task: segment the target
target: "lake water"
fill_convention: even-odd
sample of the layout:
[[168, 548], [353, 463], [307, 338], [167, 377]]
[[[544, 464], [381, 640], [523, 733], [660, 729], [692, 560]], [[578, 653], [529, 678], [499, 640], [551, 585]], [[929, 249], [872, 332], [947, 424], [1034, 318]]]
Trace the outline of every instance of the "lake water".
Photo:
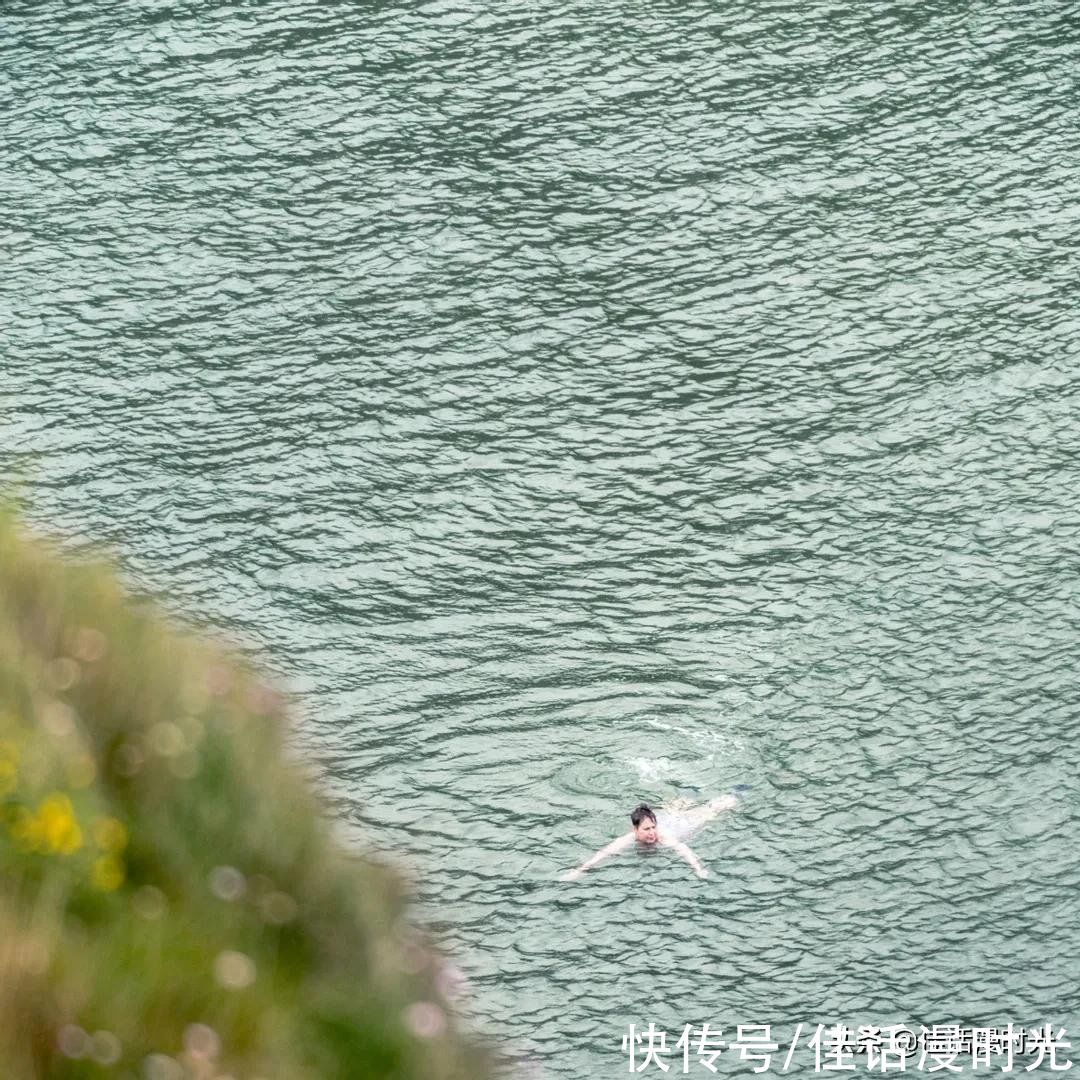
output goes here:
[[[770, 1024], [784, 1046], [797, 1025], [932, 1023], [1058, 1025], [1080, 1033], [1080, 888], [1078, 707], [1080, 408], [1080, 16], [1062, 3], [665, 3], [419, 3], [8, 0], [0, 14], [4, 274], [0, 282], [0, 469], [21, 479], [35, 523], [110, 545], [134, 581], [254, 652], [304, 700], [296, 748], [316, 764], [341, 826], [411, 864], [419, 879], [417, 909], [471, 977], [475, 1023], [536, 1074], [552, 1078], [625, 1076], [627, 1024], [700, 1025]], [[623, 829], [635, 802], [720, 792], [740, 781], [754, 786], [743, 806], [693, 839], [709, 881], [673, 857], [617, 860], [568, 885], [556, 877]], [[725, 1051], [719, 1072], [747, 1076], [753, 1064]], [[789, 1073], [812, 1072], [813, 1053], [799, 1046]]]

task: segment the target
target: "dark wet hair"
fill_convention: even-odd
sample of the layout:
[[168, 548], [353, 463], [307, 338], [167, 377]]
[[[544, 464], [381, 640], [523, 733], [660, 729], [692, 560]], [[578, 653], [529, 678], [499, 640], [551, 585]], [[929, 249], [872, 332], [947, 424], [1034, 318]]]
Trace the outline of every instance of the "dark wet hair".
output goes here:
[[656, 816], [653, 810], [647, 804], [643, 803], [636, 806], [630, 815], [631, 822], [636, 829], [644, 819], [648, 818], [652, 820], [655, 825], [656, 821]]

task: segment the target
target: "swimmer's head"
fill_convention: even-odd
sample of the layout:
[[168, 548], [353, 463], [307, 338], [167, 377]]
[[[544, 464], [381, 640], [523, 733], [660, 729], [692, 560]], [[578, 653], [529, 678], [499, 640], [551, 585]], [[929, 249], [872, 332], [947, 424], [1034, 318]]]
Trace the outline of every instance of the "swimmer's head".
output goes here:
[[634, 831], [635, 839], [646, 844], [655, 844], [658, 838], [657, 833], [657, 822], [655, 814], [647, 804], [642, 803], [633, 810], [630, 816]]

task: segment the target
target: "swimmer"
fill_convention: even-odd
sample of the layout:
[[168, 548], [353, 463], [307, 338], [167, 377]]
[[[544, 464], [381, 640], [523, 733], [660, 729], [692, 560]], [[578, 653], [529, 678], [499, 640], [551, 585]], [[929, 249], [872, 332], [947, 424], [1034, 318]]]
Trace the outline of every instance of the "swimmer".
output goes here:
[[669, 847], [687, 862], [699, 878], [707, 878], [709, 873], [694, 853], [683, 841], [704, 824], [737, 804], [735, 795], [727, 794], [696, 806], [681, 801], [670, 806], [662, 825], [658, 823], [658, 815], [646, 804], [642, 803], [631, 812], [632, 830], [614, 840], [577, 867], [563, 874], [561, 880], [568, 881], [578, 879], [588, 870], [610, 856], [628, 849], [637, 844], [640, 851], [658, 847]]

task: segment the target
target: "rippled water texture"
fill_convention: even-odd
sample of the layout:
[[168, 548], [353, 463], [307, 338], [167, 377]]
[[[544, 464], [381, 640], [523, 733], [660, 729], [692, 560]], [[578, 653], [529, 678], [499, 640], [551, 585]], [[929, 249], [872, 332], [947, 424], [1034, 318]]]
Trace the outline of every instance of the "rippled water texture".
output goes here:
[[[1077, 692], [1080, 147], [1080, 17], [1061, 3], [344, 4], [8, 0], [0, 17], [0, 84], [4, 88], [2, 467], [23, 480], [37, 522], [110, 543], [135, 578], [256, 648], [307, 701], [298, 746], [321, 766], [341, 820], [420, 868], [420, 914], [441, 932], [472, 980], [476, 1021], [551, 1078], [625, 1075], [619, 1041], [627, 1023], [1043, 1022], [1080, 1027]], [[700, 883], [674, 858], [621, 859], [569, 886], [555, 878], [621, 829], [634, 802], [753, 783], [747, 804], [694, 839], [713, 876]]]

